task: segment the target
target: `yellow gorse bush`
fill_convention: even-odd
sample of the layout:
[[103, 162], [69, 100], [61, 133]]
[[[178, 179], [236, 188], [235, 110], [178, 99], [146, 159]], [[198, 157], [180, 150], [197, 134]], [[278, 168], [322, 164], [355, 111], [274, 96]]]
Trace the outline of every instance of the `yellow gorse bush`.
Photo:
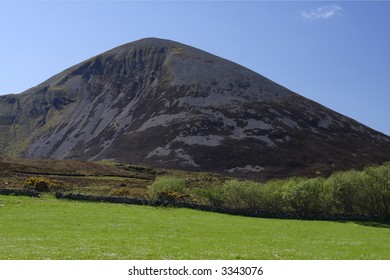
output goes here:
[[54, 191], [58, 189], [61, 189], [63, 186], [62, 182], [44, 177], [29, 177], [29, 178], [25, 180], [24, 185], [25, 188], [33, 189], [37, 191], [42, 192]]

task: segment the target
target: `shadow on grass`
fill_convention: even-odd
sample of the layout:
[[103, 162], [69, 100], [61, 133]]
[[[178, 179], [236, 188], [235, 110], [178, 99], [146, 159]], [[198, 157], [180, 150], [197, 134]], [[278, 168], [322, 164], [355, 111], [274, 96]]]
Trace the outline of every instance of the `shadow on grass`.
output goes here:
[[352, 223], [363, 226], [381, 228], [386, 228], [390, 229], [390, 222], [386, 221], [387, 222], [369, 221], [365, 221], [347, 220], [336, 220], [333, 222], [344, 223]]
[[373, 227], [382, 228], [386, 228], [390, 229], [390, 223], [388, 222], [389, 223], [373, 222], [368, 222], [370, 221], [364, 222], [359, 221], [355, 221], [353, 222], [359, 225]]

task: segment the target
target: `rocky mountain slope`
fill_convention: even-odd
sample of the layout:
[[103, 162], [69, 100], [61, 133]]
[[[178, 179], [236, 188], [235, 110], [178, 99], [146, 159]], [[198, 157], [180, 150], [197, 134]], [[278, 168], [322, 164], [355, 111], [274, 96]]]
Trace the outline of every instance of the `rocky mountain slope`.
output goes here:
[[162, 39], [147, 38], [121, 46], [87, 60], [56, 75], [39, 85], [20, 94], [0, 96], [0, 155], [42, 158], [92, 160], [110, 159], [134, 163], [172, 168], [207, 171], [259, 178], [297, 174], [327, 173], [334, 169], [345, 169], [390, 161], [390, 137], [373, 130], [351, 119], [303, 97], [242, 66], [186, 45]]

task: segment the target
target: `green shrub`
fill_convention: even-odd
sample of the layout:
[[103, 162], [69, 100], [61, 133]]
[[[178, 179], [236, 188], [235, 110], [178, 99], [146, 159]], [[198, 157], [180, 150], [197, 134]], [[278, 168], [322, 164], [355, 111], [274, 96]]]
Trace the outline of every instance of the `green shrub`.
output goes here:
[[268, 194], [265, 192], [262, 184], [251, 181], [243, 181], [241, 185], [243, 189], [241, 193], [241, 199], [243, 203], [244, 207], [249, 208], [255, 209], [264, 210], [264, 206], [265, 202], [267, 199]]
[[324, 178], [319, 178], [307, 179], [299, 181], [295, 181], [294, 184], [285, 189], [285, 200], [286, 204], [290, 206], [294, 211], [304, 214], [313, 213], [318, 213], [323, 212], [324, 208]]
[[381, 215], [388, 217], [390, 217], [390, 165], [382, 165], [384, 166], [366, 168], [363, 172], [367, 179], [367, 184], [362, 191], [364, 198], [364, 209], [367, 213]]
[[267, 193], [265, 192], [262, 184], [255, 182], [246, 180], [244, 181], [234, 179], [226, 181], [220, 189], [218, 198], [223, 201], [223, 205], [230, 208], [237, 209], [249, 208], [256, 209], [263, 209], [263, 204], [266, 199]]
[[162, 198], [162, 196], [170, 195], [168, 194], [170, 193], [175, 193], [183, 195], [187, 195], [189, 193], [188, 192], [185, 186], [185, 179], [169, 176], [160, 176], [155, 179], [155, 181], [149, 186], [148, 187], [148, 195], [150, 199], [154, 200], [158, 200]]
[[289, 181], [277, 180], [270, 180], [263, 184], [262, 184], [258, 191], [262, 194], [256, 197], [259, 198], [257, 209], [270, 212], [283, 212], [287, 210], [284, 196], [286, 185]]
[[364, 173], [353, 170], [352, 171], [340, 172], [335, 173], [327, 179], [326, 183], [327, 185], [327, 189], [331, 195], [337, 213], [361, 213], [361, 207], [364, 203], [364, 198], [363, 189], [369, 185], [367, 178]]
[[198, 190], [197, 193], [200, 197], [205, 199], [209, 204], [215, 207], [223, 207], [225, 203], [225, 193], [224, 189], [219, 186], [217, 187], [212, 187]]
[[244, 182], [237, 180], [229, 180], [224, 183], [222, 187], [224, 195], [224, 202], [226, 206], [233, 209], [246, 208], [247, 206], [245, 202], [245, 198], [247, 190]]
[[232, 179], [224, 182], [224, 184], [220, 187], [215, 187], [202, 191], [200, 195], [207, 198], [210, 204], [217, 207], [223, 207], [235, 209], [244, 209], [248, 208], [272, 212], [282, 211], [284, 209], [283, 205], [283, 181], [270, 181], [266, 183], [260, 183], [252, 181]]

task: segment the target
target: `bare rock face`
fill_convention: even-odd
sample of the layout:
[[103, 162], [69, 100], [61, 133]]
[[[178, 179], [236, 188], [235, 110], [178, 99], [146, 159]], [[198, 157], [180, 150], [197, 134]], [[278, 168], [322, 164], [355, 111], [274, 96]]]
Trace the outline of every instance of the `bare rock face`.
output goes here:
[[358, 168], [368, 164], [375, 164], [390, 160], [390, 137], [373, 130], [351, 119], [326, 108], [291, 91], [252, 71], [234, 63], [189, 46], [172, 41], [148, 38], [118, 47], [74, 66], [56, 75], [39, 85], [20, 94], [0, 96], [0, 156], [19, 156], [40, 158], [95, 160], [108, 159], [155, 166], [215, 172], [258, 178], [329, 172], [334, 169]]

